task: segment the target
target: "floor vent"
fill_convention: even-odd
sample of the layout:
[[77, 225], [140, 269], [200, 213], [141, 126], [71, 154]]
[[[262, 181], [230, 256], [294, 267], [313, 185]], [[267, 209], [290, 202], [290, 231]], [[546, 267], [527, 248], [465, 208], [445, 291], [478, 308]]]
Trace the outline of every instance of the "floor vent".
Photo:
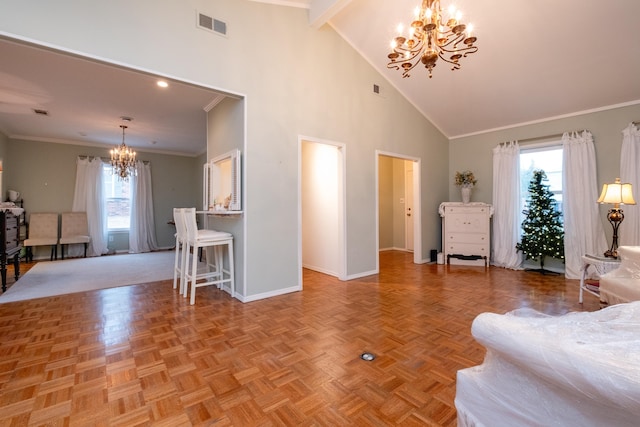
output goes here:
[[197, 26], [202, 29], [213, 32], [220, 35], [226, 36], [227, 32], [227, 24], [224, 22], [207, 15], [201, 13], [197, 13]]

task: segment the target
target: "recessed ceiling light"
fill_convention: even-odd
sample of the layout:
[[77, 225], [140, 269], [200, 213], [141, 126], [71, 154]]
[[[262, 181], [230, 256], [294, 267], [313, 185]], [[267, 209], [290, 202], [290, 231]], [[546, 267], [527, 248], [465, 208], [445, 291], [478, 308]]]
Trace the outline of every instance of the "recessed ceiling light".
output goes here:
[[164, 88], [168, 87], [168, 83], [166, 81], [160, 80], [158, 82], [157, 80], [157, 85], [160, 87]]

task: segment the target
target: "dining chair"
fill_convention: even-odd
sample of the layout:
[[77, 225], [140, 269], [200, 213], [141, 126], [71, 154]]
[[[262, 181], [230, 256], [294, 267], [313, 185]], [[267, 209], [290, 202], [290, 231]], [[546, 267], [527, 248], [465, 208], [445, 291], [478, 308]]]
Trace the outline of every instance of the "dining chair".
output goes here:
[[[228, 283], [231, 296], [235, 297], [234, 265], [233, 248], [233, 235], [225, 232], [197, 228], [196, 208], [184, 208], [182, 212], [186, 231], [185, 274], [185, 286], [183, 290], [185, 298], [190, 290], [190, 304], [195, 304], [195, 296], [196, 288], [204, 286], [215, 285], [220, 289]], [[198, 273], [198, 252], [199, 248], [212, 248], [213, 257], [206, 253], [206, 270]], [[224, 245], [227, 249], [227, 256], [228, 268], [224, 269]], [[189, 259], [191, 251], [191, 267], [189, 270]]]
[[65, 247], [71, 244], [83, 244], [84, 248], [84, 256], [86, 259], [87, 253], [87, 247], [91, 240], [89, 235], [87, 215], [86, 212], [63, 212], [61, 215], [61, 233], [59, 242], [61, 247], [61, 258], [64, 259], [65, 253]]
[[40, 246], [51, 246], [51, 252], [50, 261], [57, 259], [57, 247], [59, 238], [58, 229], [59, 216], [58, 213], [31, 213], [29, 218], [28, 231], [28, 235], [23, 244], [27, 249], [27, 259], [33, 262], [33, 247]]

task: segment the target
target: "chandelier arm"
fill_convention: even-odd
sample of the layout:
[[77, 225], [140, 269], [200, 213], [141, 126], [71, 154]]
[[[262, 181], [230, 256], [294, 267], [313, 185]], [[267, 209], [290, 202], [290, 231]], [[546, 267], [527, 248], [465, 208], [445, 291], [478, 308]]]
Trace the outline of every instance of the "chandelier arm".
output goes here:
[[[403, 78], [410, 77], [409, 73], [416, 65], [420, 63], [419, 57], [422, 52], [424, 43], [424, 39], [418, 39], [418, 42], [410, 48], [401, 46], [397, 46], [393, 49], [394, 53], [398, 54], [400, 58], [393, 59], [387, 64], [387, 68], [398, 70], [403, 69]], [[410, 67], [405, 66], [405, 64], [410, 64]], [[411, 56], [406, 57], [407, 52]]]
[[409, 72], [414, 68], [420, 63], [420, 61], [416, 61], [414, 64], [413, 62], [410, 68], [404, 68], [402, 74], [403, 78], [410, 77], [410, 76]]
[[[400, 54], [403, 58], [400, 60], [396, 60], [396, 62], [404, 62], [409, 61], [413, 59], [421, 53], [424, 43], [424, 38], [419, 38], [417, 42], [410, 49], [409, 47], [397, 46], [393, 49], [394, 52]], [[404, 58], [404, 56], [406, 53], [410, 53], [412, 57], [408, 58]]]
[[479, 47], [473, 46], [463, 46], [465, 47], [461, 47], [454, 49], [440, 49], [441, 52], [453, 54], [459, 53], [460, 54], [468, 55], [477, 52], [478, 48]]
[[449, 59], [444, 56], [445, 55], [443, 54], [448, 52], [439, 51], [438, 54], [439, 58], [446, 62], [447, 63], [451, 64], [452, 66], [451, 70], [457, 70], [461, 68], [461, 64], [456, 61], [453, 61]]
[[[403, 72], [402, 73], [403, 78], [408, 77], [411, 75], [408, 73], [420, 63], [420, 61], [416, 61], [415, 63], [411, 63], [411, 62], [407, 60], [408, 61], [400, 61], [390, 62], [387, 64], [387, 68], [390, 69], [399, 70], [402, 68]], [[407, 64], [412, 64], [410, 65], [412, 66], [408, 67], [401, 66], [406, 63]]]
[[474, 46], [470, 46], [467, 48], [460, 50], [465, 52], [463, 55], [463, 57], [467, 57], [469, 55], [477, 52], [478, 51], [478, 47]]
[[[446, 42], [439, 46], [439, 48], [443, 50], [450, 51], [449, 45], [453, 45], [452, 48], [458, 50], [457, 45], [464, 42], [465, 38], [464, 34], [460, 33], [462, 34], [455, 35], [457, 36], [451, 38], [450, 39], [448, 34], [446, 38]], [[455, 33], [449, 32], [451, 36]]]
[[457, 43], [453, 45], [453, 52], [462, 52], [474, 50], [474, 52], [467, 52], [469, 53], [473, 53], [478, 50], [477, 46], [464, 44], [461, 46], [459, 46], [460, 42]]

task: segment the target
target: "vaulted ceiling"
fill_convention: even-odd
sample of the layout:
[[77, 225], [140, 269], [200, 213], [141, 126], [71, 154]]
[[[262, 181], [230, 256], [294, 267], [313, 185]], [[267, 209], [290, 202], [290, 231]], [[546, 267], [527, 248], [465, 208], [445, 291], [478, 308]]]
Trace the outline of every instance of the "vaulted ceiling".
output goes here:
[[[640, 14], [640, 1], [612, 0], [605, 2], [578, 0], [451, 0], [464, 12], [463, 21], [474, 25], [479, 51], [461, 60], [462, 68], [453, 72], [445, 63], [438, 63], [430, 80], [425, 68], [416, 67], [409, 78], [402, 78], [402, 72], [387, 68], [389, 45], [399, 23], [409, 24], [419, 0], [252, 0], [308, 10], [310, 26], [314, 28], [330, 25], [381, 74], [381, 93], [395, 87], [427, 118], [450, 139], [580, 113], [640, 102], [640, 27], [636, 22]], [[155, 86], [157, 77], [104, 64], [94, 63], [0, 39], [0, 131], [14, 138], [26, 137], [45, 140], [92, 141], [98, 144], [112, 144], [121, 135], [113, 120], [125, 111], [135, 118], [127, 135], [127, 144], [156, 151], [196, 155], [205, 151], [205, 109], [216, 103], [222, 95], [211, 90], [175, 81], [163, 92]], [[45, 122], [26, 107], [29, 97], [53, 100], [52, 113], [56, 119]], [[47, 55], [47, 68], [39, 66], [43, 58], [38, 55]], [[82, 77], [88, 75], [96, 76], [89, 82]], [[24, 114], [16, 114], [17, 107], [25, 109]], [[171, 102], [162, 102], [170, 95]], [[443, 8], [450, 3], [442, 0]], [[106, 82], [118, 82], [111, 87]]]
[[479, 51], [461, 60], [461, 69], [453, 71], [440, 61], [429, 80], [426, 68], [416, 67], [411, 73], [411, 77], [403, 79], [399, 71], [387, 69], [389, 45], [398, 24], [409, 25], [419, 0], [302, 0], [295, 2], [310, 7], [310, 25], [328, 23], [371, 63], [387, 80], [387, 84], [398, 89], [449, 138], [456, 137], [593, 110], [604, 109], [615, 105], [640, 102], [640, 2], [628, 0], [597, 1], [593, 0], [440, 0], [443, 8], [453, 3], [464, 12], [462, 22], [473, 23]]

